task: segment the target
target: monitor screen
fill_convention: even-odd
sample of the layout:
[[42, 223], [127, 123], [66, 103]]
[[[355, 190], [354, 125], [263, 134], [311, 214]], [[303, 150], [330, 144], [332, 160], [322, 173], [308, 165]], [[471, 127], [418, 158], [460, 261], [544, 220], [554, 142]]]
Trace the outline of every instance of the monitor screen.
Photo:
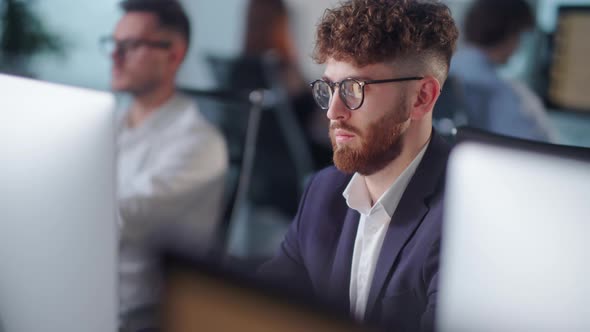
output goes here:
[[110, 94], [4, 75], [0, 75], [0, 153], [2, 157], [0, 164], [0, 313], [0, 330], [4, 332], [42, 331], [81, 332], [116, 331], [116, 244], [114, 167], [114, 128], [113, 99]]
[[548, 146], [552, 153], [496, 144], [461, 142], [451, 153], [448, 168], [440, 272], [440, 280], [437, 322], [440, 331], [590, 331], [590, 285], [587, 280], [590, 269], [590, 242], [587, 237], [590, 232], [590, 160], [583, 158], [567, 157], [571, 150], [559, 155], [555, 151], [558, 146]]

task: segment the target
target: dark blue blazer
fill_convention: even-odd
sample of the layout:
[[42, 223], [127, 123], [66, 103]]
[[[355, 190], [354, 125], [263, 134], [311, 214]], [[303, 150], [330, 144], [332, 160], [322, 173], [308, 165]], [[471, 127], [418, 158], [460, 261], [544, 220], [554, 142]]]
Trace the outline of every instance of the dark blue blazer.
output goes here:
[[[445, 169], [449, 148], [441, 137], [434, 133], [423, 158], [401, 199], [387, 231], [379, 257], [369, 295], [365, 317], [367, 323], [395, 331], [431, 331], [433, 327], [438, 285], [437, 286]], [[349, 299], [349, 290], [353, 250], [360, 214], [348, 207], [342, 195], [352, 176], [339, 172], [334, 166], [318, 172], [311, 180], [303, 196], [297, 213], [276, 256], [262, 266], [259, 272], [264, 276], [293, 290], [307, 292], [336, 309], [348, 314], [350, 306]]]

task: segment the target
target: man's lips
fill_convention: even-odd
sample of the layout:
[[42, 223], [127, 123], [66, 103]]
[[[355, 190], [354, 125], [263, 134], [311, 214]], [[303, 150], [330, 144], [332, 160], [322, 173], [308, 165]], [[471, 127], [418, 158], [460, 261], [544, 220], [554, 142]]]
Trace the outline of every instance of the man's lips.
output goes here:
[[356, 135], [355, 134], [345, 130], [341, 129], [335, 129], [333, 132], [334, 137], [336, 141], [340, 143], [349, 141], [353, 139]]

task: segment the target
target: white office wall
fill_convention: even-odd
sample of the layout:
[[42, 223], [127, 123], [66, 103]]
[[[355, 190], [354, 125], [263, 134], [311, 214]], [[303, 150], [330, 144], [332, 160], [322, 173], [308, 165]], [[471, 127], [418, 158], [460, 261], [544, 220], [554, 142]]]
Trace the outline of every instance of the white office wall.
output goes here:
[[50, 81], [100, 89], [108, 89], [109, 65], [109, 58], [101, 53], [98, 44], [98, 39], [102, 36], [110, 33], [118, 15], [116, 0], [106, 0], [94, 1], [84, 0], [80, 1], [64, 0], [35, 1], [35, 9], [48, 29], [57, 34], [65, 41], [66, 47], [64, 57], [51, 56], [42, 54], [34, 58], [31, 64], [31, 69], [37, 78]]
[[338, 3], [338, 0], [286, 0], [291, 13], [291, 27], [294, 34], [296, 44], [298, 48], [298, 52], [301, 68], [306, 78], [312, 80], [321, 76], [323, 72], [322, 66], [316, 64], [312, 61], [311, 57], [315, 40], [315, 30], [318, 23], [326, 8], [332, 7]]
[[[35, 2], [35, 9], [48, 29], [62, 37], [66, 43], [64, 57], [42, 54], [34, 58], [30, 68], [37, 78], [49, 81], [106, 90], [109, 86], [110, 59], [99, 51], [98, 41], [101, 36], [110, 34], [121, 15], [118, 5], [119, 0], [102, 0], [98, 1], [84, 0], [79, 1], [65, 0], [47, 0]], [[181, 0], [191, 18], [193, 31], [192, 45], [178, 79], [181, 85], [198, 87], [210, 85], [210, 77], [202, 56], [207, 53], [224, 54], [236, 54], [241, 46], [243, 19], [245, 0], [225, 0], [211, 1]]]
[[207, 54], [224, 55], [237, 55], [242, 45], [245, 5], [247, 4], [246, 0], [181, 0], [192, 22], [192, 33], [191, 48], [178, 77], [178, 83], [183, 86], [202, 88], [212, 86], [212, 79], [204, 58]]
[[[102, 0], [98, 1], [84, 0], [77, 1], [65, 0], [46, 0], [33, 2], [47, 27], [62, 36], [67, 44], [64, 58], [45, 55], [38, 56], [33, 60], [31, 68], [37, 77], [45, 80], [101, 89], [108, 89], [110, 59], [99, 52], [98, 43], [99, 37], [111, 32], [120, 15], [118, 7], [119, 0]], [[191, 18], [193, 25], [193, 33], [192, 46], [178, 78], [180, 85], [195, 87], [211, 86], [212, 80], [204, 59], [205, 54], [232, 55], [239, 53], [244, 35], [245, 9], [248, 0], [181, 0]], [[300, 64], [306, 78], [313, 79], [321, 75], [323, 69], [311, 60], [316, 25], [326, 8], [336, 5], [340, 0], [286, 0], [292, 15], [291, 24], [299, 54]], [[551, 30], [554, 23], [555, 8], [561, 3], [589, 5], [590, 0], [537, 0], [539, 17], [539, 23], [544, 30]], [[446, 0], [458, 21], [471, 0]]]
[[[35, 1], [35, 8], [48, 28], [62, 36], [67, 43], [64, 57], [60, 58], [55, 56], [43, 54], [34, 58], [30, 67], [37, 77], [45, 80], [99, 89], [108, 89], [110, 59], [99, 52], [98, 40], [101, 36], [111, 33], [121, 13], [118, 7], [119, 0], [82, 1], [60, 0]], [[211, 85], [212, 80], [204, 59], [205, 54], [234, 55], [240, 52], [244, 35], [245, 13], [246, 0], [181, 0], [191, 19], [193, 31], [192, 45], [178, 78], [179, 84], [192, 87], [205, 87]], [[321, 67], [314, 64], [310, 58], [313, 48], [315, 27], [324, 10], [329, 6], [336, 4], [338, 0], [286, 0], [292, 14], [292, 26], [299, 52], [301, 65], [306, 77], [312, 78], [321, 75]]]

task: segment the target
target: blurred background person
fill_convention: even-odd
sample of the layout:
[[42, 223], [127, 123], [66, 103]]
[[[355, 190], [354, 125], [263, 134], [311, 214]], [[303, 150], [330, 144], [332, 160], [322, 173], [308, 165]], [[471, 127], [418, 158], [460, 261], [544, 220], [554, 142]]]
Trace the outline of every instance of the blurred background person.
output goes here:
[[235, 56], [209, 55], [208, 60], [219, 88], [238, 92], [262, 89], [267, 92], [257, 131], [256, 143], [251, 146], [244, 146], [245, 130], [249, 115], [242, 106], [224, 105], [225, 118], [220, 125], [227, 134], [230, 147], [230, 160], [242, 171], [245, 150], [254, 151], [252, 171], [247, 174], [249, 178], [245, 208], [237, 210], [241, 213], [232, 219], [228, 239], [229, 255], [245, 258], [252, 263], [265, 260], [274, 253], [281, 240], [289, 222], [296, 213], [298, 200], [303, 191], [306, 178], [315, 170], [331, 164], [332, 153], [327, 133], [328, 124], [324, 114], [316, 105], [307, 82], [300, 68], [294, 38], [290, 28], [290, 17], [288, 8], [283, 0], [249, 0], [244, 11], [244, 37], [241, 49]]
[[[283, 0], [248, 0], [244, 45], [240, 62], [244, 65], [234, 67], [230, 74], [238, 88], [252, 88], [281, 89], [287, 99], [262, 115], [258, 140], [260, 151], [256, 158], [252, 186], [252, 197], [255, 203], [262, 205], [269, 204], [276, 207], [289, 219], [295, 214], [300, 193], [297, 188], [302, 187], [301, 178], [297, 173], [296, 164], [298, 156], [288, 150], [288, 134], [281, 124], [281, 116], [291, 112], [297, 123], [292, 123], [293, 129], [299, 131], [304, 139], [303, 143], [305, 151], [309, 153], [312, 159], [312, 168], [316, 169], [331, 163], [331, 151], [326, 133], [327, 125], [325, 118], [316, 106], [309, 88], [309, 83], [305, 80], [299, 67], [294, 40], [290, 29], [288, 8]], [[326, 142], [325, 146], [313, 139], [314, 121], [317, 127], [322, 127]], [[268, 63], [269, 56], [275, 63]]]
[[112, 90], [129, 94], [130, 102], [121, 106], [117, 121], [118, 173], [118, 194], [120, 218], [120, 260], [119, 273], [120, 321], [126, 329], [133, 330], [152, 325], [151, 305], [156, 301], [158, 286], [151, 259], [144, 250], [145, 241], [157, 230], [180, 226], [193, 239], [195, 247], [206, 248], [212, 238], [220, 214], [227, 160], [225, 140], [218, 131], [206, 121], [190, 98], [176, 92], [175, 77], [189, 47], [190, 25], [181, 5], [176, 0], [125, 0], [119, 4], [125, 13], [115, 27], [113, 35], [102, 39], [103, 46], [112, 53]]
[[278, 59], [280, 68], [280, 75], [298, 120], [306, 135], [307, 141], [311, 149], [315, 168], [320, 169], [332, 163], [332, 153], [328, 136], [326, 130], [328, 123], [324, 115], [316, 106], [309, 88], [309, 83], [304, 77], [299, 65], [296, 46], [291, 29], [291, 22], [289, 18], [289, 10], [284, 0], [250, 0], [247, 7], [246, 30], [244, 42], [243, 55], [247, 57], [259, 57], [269, 52], [273, 52]]
[[513, 82], [502, 78], [498, 73], [498, 67], [506, 63], [519, 47], [523, 34], [535, 27], [535, 18], [532, 10], [526, 0], [475, 0], [467, 10], [464, 20], [463, 34], [466, 45], [452, 58], [451, 75], [458, 77], [463, 84], [468, 125], [496, 133], [522, 138], [545, 141], [556, 141], [555, 134], [540, 98], [522, 82]]

